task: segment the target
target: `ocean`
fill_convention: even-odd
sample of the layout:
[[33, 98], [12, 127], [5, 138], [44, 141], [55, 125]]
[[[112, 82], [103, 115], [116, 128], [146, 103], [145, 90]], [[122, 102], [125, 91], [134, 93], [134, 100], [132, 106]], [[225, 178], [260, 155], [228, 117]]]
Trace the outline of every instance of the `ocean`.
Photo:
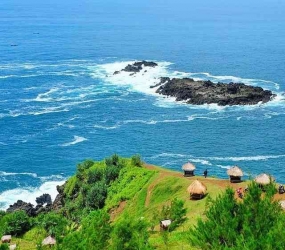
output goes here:
[[[250, 178], [262, 172], [272, 174], [278, 182], [285, 183], [285, 94], [285, 41], [284, 16], [285, 2], [276, 0], [230, 1], [145, 0], [141, 1], [119, 0], [47, 1], [43, 3], [35, 0], [1, 0], [0, 7], [0, 200], [0, 209], [4, 209], [19, 199], [34, 203], [36, 197], [43, 193], [50, 193], [54, 199], [56, 192], [56, 186], [75, 173], [77, 163], [89, 158], [101, 160], [115, 153], [127, 157], [139, 153], [144, 161], [178, 171], [185, 162], [190, 161], [197, 165], [196, 175], [201, 175], [206, 168], [210, 176], [227, 178], [226, 171], [230, 166], [239, 165], [245, 172], [245, 178]], [[272, 101], [263, 105], [222, 107], [215, 105], [192, 106], [157, 95], [154, 90], [149, 88], [159, 76], [183, 77], [224, 82], [241, 82], [271, 90], [278, 96]], [[157, 62], [159, 67], [136, 76], [112, 76], [113, 72], [137, 60], [148, 60]]]

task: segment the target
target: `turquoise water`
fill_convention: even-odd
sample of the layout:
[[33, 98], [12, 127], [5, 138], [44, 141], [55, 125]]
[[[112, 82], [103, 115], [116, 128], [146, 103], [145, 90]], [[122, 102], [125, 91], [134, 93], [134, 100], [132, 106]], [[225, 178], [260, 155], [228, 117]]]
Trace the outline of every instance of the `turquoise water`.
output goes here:
[[[87, 158], [100, 160], [114, 153], [126, 156], [139, 153], [145, 161], [173, 169], [180, 170], [182, 164], [189, 160], [197, 164], [197, 174], [201, 174], [206, 167], [211, 175], [226, 178], [226, 168], [236, 164], [253, 176], [261, 172], [268, 172], [284, 183], [285, 175], [284, 125], [285, 119], [284, 93], [285, 45], [284, 13], [285, 3], [280, 1], [190, 1], [111, 1], [49, 1], [45, 4], [30, 0], [24, 1], [2, 0], [0, 4], [0, 144], [0, 209], [19, 199], [33, 201], [37, 195], [47, 191], [55, 197], [55, 186], [74, 173], [77, 163]], [[243, 107], [191, 106], [155, 95], [149, 86], [161, 75], [165, 76], [188, 77], [228, 82], [243, 82], [272, 90], [277, 94], [277, 98], [268, 104]], [[159, 68], [138, 76], [109, 77], [113, 72], [131, 61], [144, 59], [158, 62]]]

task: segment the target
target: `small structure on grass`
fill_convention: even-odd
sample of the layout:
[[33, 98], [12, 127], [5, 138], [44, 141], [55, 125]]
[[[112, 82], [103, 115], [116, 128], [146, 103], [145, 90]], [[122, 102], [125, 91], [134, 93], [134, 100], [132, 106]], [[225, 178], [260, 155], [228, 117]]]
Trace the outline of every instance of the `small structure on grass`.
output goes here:
[[243, 175], [243, 173], [241, 169], [237, 166], [233, 166], [233, 167], [227, 170], [227, 174], [229, 175], [230, 181], [232, 183], [236, 183], [241, 182], [241, 178]]
[[189, 162], [188, 162], [182, 166], [182, 170], [184, 171], [184, 177], [194, 176], [194, 170], [196, 169], [195, 165]]
[[17, 245], [15, 244], [13, 244], [9, 246], [9, 250], [15, 250], [17, 247]]
[[56, 242], [55, 238], [51, 237], [53, 236], [49, 236], [43, 240], [42, 243], [43, 246], [47, 246], [47, 245], [51, 246], [56, 244]]
[[190, 199], [201, 199], [205, 196], [207, 189], [205, 185], [199, 181], [198, 180], [194, 180], [196, 181], [193, 181], [191, 185], [189, 186], [187, 190], [190, 194]]
[[263, 173], [257, 176], [256, 177], [254, 180], [258, 185], [262, 187], [267, 185], [271, 183], [271, 181], [274, 181], [274, 178], [267, 174]]
[[279, 203], [282, 209], [285, 210], [285, 200], [281, 200], [280, 202], [279, 200]]
[[12, 238], [11, 235], [4, 235], [3, 237], [2, 235], [1, 242], [4, 243], [10, 243]]
[[167, 230], [171, 224], [171, 220], [169, 219], [164, 220], [160, 221], [160, 230]]

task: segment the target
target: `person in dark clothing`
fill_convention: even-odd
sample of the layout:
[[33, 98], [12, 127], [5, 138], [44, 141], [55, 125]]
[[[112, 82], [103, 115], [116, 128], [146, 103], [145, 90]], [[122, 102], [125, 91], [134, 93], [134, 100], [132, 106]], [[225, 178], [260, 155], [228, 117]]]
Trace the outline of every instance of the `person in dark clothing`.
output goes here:
[[207, 168], [204, 172], [204, 174], [203, 174], [206, 179], [208, 173]]

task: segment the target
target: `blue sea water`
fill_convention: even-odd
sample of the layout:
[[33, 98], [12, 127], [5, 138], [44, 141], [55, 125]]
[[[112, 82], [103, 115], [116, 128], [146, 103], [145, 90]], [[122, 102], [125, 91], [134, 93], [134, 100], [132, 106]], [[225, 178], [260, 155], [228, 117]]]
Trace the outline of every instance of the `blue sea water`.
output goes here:
[[[127, 156], [139, 153], [146, 162], [178, 170], [188, 159], [197, 165], [197, 174], [201, 174], [207, 167], [210, 175], [226, 178], [226, 171], [229, 166], [239, 165], [249, 177], [265, 171], [275, 176], [278, 182], [285, 182], [285, 99], [285, 80], [284, 76], [285, 64], [285, 2], [277, 0], [205, 1], [170, 0], [142, 1], [118, 0], [48, 1], [24, 0], [1, 0], [0, 9], [0, 210], [19, 199], [33, 201], [37, 195], [47, 191], [55, 196], [55, 185], [61, 183], [74, 172], [77, 163], [87, 158], [100, 160], [114, 153]], [[238, 107], [218, 107], [214, 105], [194, 106], [176, 102], [171, 99], [158, 96], [149, 88], [155, 77], [162, 76], [190, 77], [228, 82], [242, 82], [273, 90], [278, 97], [266, 105]], [[117, 77], [111, 76], [113, 71], [132, 61], [144, 59], [158, 61], [158, 68], [136, 77], [126, 75]]]

